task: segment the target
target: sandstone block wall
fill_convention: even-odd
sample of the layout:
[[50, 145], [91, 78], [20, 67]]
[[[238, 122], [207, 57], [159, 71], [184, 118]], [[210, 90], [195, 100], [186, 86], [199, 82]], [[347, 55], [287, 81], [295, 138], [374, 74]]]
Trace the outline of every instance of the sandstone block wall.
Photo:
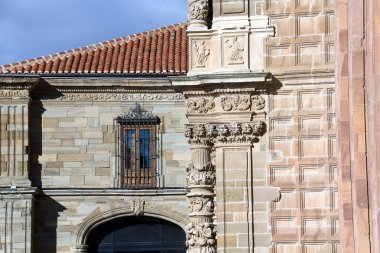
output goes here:
[[64, 100], [44, 99], [32, 103], [32, 110], [35, 121], [31, 123], [32, 153], [32, 164], [31, 177], [34, 183], [44, 188], [110, 188], [119, 187], [119, 177], [116, 164], [117, 149], [116, 130], [118, 126], [115, 120], [118, 116], [130, 110], [138, 102], [145, 110], [150, 111], [160, 117], [161, 121], [158, 137], [158, 163], [157, 170], [160, 187], [185, 187], [184, 169], [190, 160], [189, 147], [184, 136], [184, 131], [183, 127], [186, 123], [184, 101], [180, 99], [169, 101], [152, 101], [156, 99], [139, 100], [111, 101], [105, 99], [101, 101], [85, 98], [77, 98], [73, 100]]

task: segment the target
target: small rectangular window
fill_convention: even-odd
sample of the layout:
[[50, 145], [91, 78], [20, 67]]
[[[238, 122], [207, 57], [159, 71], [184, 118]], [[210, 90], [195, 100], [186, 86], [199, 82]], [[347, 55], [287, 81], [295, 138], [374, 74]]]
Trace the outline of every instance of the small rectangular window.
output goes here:
[[156, 185], [156, 126], [152, 125], [123, 125], [121, 128], [121, 158], [120, 156], [121, 164], [121, 186], [124, 188], [137, 188], [152, 187]]
[[117, 142], [118, 156], [117, 165], [118, 185], [123, 188], [141, 189], [148, 188], [153, 188], [157, 187], [158, 176], [157, 169], [157, 143], [157, 137], [160, 120], [159, 118], [150, 112], [146, 112], [138, 103], [131, 111], [119, 116], [116, 120], [118, 125], [116, 134]]

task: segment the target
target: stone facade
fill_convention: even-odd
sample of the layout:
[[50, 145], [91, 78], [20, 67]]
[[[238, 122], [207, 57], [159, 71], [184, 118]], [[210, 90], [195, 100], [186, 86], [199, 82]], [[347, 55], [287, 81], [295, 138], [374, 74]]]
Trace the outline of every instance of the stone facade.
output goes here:
[[[379, 90], [375, 84], [379, 77], [378, 69], [379, 23], [374, 14], [380, 8], [376, 0], [371, 1], [289, 0], [189, 0], [189, 19], [185, 41], [183, 26], [156, 34], [150, 33], [124, 44], [111, 45], [76, 54], [39, 62], [29, 67], [23, 63], [0, 76], [0, 158], [1, 210], [0, 215], [0, 249], [4, 252], [87, 252], [89, 235], [97, 225], [122, 217], [155, 217], [180, 226], [187, 234], [183, 241], [188, 253], [213, 252], [300, 253], [378, 252], [378, 159], [379, 141], [378, 126]], [[158, 117], [157, 140], [156, 185], [149, 189], [126, 189], [121, 186], [120, 148], [117, 119], [137, 106]], [[188, 74], [182, 71], [142, 74], [138, 70], [157, 65], [184, 70], [187, 53], [188, 48]], [[79, 72], [71, 73], [76, 63], [84, 68], [96, 68], [99, 75]], [[128, 75], [102, 72], [105, 68], [124, 69], [123, 62], [128, 63]], [[67, 69], [66, 74], [49, 72], [48, 63], [52, 69]], [[81, 55], [89, 56], [92, 62], [86, 64]], [[71, 61], [73, 65], [60, 65]]]

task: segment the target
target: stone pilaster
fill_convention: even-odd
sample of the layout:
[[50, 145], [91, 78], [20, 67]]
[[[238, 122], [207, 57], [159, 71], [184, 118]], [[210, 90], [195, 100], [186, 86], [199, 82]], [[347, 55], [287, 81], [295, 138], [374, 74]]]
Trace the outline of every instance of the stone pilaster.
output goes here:
[[16, 188], [10, 189], [0, 189], [0, 197], [2, 201], [0, 203], [0, 234], [1, 232], [0, 249], [4, 252], [23, 252], [28, 253], [32, 252], [31, 245], [32, 247], [32, 219], [33, 199], [36, 192], [36, 188]]
[[28, 178], [28, 173], [29, 157], [28, 153], [29, 147], [29, 116], [30, 90], [38, 81], [38, 79], [32, 78], [0, 78], [0, 84], [1, 88], [0, 95], [0, 141], [1, 145], [0, 156], [0, 186], [4, 186], [27, 187], [31, 186], [30, 180]]

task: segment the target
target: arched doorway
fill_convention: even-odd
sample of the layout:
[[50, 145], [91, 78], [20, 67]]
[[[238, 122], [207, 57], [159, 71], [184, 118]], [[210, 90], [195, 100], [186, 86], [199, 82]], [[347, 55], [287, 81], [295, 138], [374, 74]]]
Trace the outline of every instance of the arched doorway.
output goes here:
[[186, 252], [185, 241], [185, 233], [179, 226], [164, 220], [147, 216], [135, 217], [126, 217], [118, 218], [102, 224], [93, 229], [87, 238], [88, 253], [171, 253], [182, 253]]

